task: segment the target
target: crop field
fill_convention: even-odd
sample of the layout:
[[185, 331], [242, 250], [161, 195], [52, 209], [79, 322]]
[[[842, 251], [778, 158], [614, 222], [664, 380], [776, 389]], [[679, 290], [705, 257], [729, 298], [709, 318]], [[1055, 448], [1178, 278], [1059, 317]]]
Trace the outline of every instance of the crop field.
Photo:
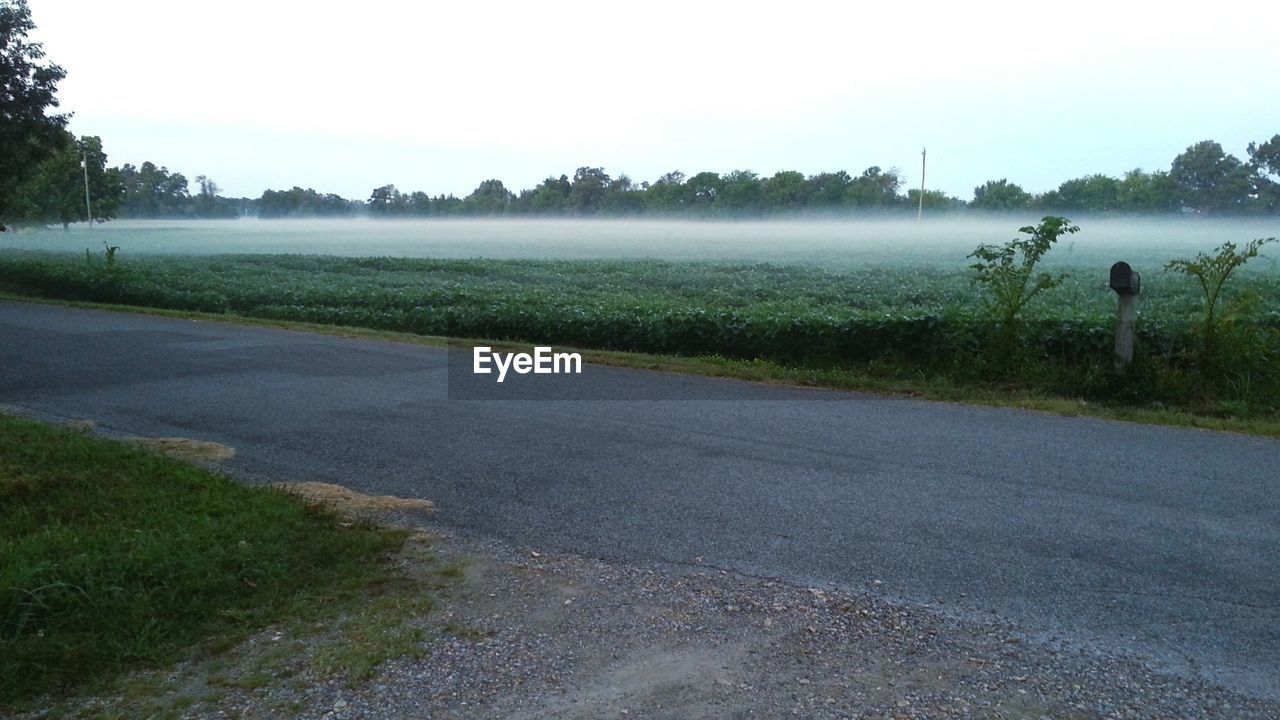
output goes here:
[[[345, 256], [369, 247], [385, 248], [396, 233], [444, 231], [433, 223], [282, 223], [283, 236], [265, 234], [258, 246], [240, 238], [222, 245], [206, 236], [245, 227], [255, 232], [270, 223], [186, 223], [167, 241], [162, 227], [110, 226], [65, 236], [59, 232], [18, 235], [24, 247], [46, 249], [0, 249], [0, 289], [38, 296], [382, 329], [443, 336], [549, 343], [589, 348], [825, 365], [877, 362], [979, 379], [1052, 376], [1053, 391], [1085, 395], [1109, 373], [1115, 296], [1107, 286], [1107, 269], [1114, 259], [1126, 259], [1144, 272], [1137, 340], [1139, 360], [1176, 368], [1194, 342], [1189, 331], [1202, 305], [1200, 287], [1187, 276], [1160, 271], [1168, 259], [1210, 250], [1225, 238], [1244, 243], [1264, 229], [1243, 224], [1155, 221], [1159, 242], [1121, 244], [1090, 239], [1087, 228], [1053, 248], [1045, 268], [1068, 277], [1027, 306], [1019, 333], [1018, 368], [993, 364], [983, 351], [993, 325], [965, 256], [979, 242], [1001, 243], [1017, 233], [1007, 220], [999, 229], [961, 221], [955, 232], [914, 246], [897, 220], [896, 254], [883, 243], [848, 243], [836, 260], [822, 262], [823, 253], [835, 253], [833, 232], [871, 232], [859, 225], [820, 223], [784, 241], [764, 242], [771, 224], [621, 223], [592, 244], [572, 233], [543, 254], [555, 257], [554, 247], [580, 246], [560, 259], [523, 259], [534, 239], [507, 242], [483, 233], [532, 225], [534, 235], [548, 230], [539, 223], [480, 222], [442, 247], [420, 239], [418, 250], [438, 252], [442, 258]], [[1255, 297], [1247, 322], [1273, 338], [1280, 327], [1280, 275], [1274, 259], [1261, 256], [1234, 278], [1227, 295]], [[312, 254], [219, 253], [211, 251], [281, 249], [317, 226], [325, 230], [312, 238]], [[645, 246], [643, 235], [679, 226], [693, 233], [679, 242]], [[101, 251], [84, 253], [89, 238], [121, 246], [117, 260], [109, 267]], [[742, 246], [729, 253], [724, 238], [703, 238], [698, 233], [724, 233], [728, 225], [743, 230]], [[340, 247], [337, 234], [366, 225], [375, 229], [369, 246], [353, 238]], [[1267, 348], [1250, 374], [1275, 368], [1274, 341]], [[582, 234], [602, 223], [557, 223]], [[670, 257], [656, 260], [631, 251], [641, 246]], [[173, 252], [182, 236], [193, 245], [188, 253]], [[464, 245], [487, 257], [458, 258]], [[1159, 396], [1188, 394], [1186, 383]], [[1108, 230], [1135, 232], [1131, 223]]]

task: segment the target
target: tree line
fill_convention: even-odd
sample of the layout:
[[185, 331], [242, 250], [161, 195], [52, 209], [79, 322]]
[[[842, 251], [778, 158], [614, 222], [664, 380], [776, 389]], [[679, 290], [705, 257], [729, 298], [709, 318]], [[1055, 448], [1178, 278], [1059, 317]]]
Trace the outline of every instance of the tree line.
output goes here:
[[807, 176], [797, 171], [781, 171], [765, 178], [749, 170], [737, 170], [723, 175], [708, 171], [689, 176], [675, 170], [651, 182], [636, 182], [624, 174], [614, 178], [598, 167], [581, 167], [571, 176], [548, 177], [536, 187], [513, 193], [498, 179], [485, 180], [466, 197], [400, 191], [392, 184], [374, 189], [364, 207], [371, 216], [541, 215], [558, 216], [676, 215], [744, 217], [806, 212], [873, 211], [954, 211], [967, 209], [991, 211], [1037, 210], [1047, 212], [1122, 213], [1280, 214], [1280, 133], [1267, 141], [1248, 145], [1249, 160], [1243, 161], [1225, 152], [1217, 141], [1197, 142], [1173, 159], [1170, 169], [1151, 172], [1135, 169], [1118, 178], [1099, 174], [1069, 180], [1042, 194], [1033, 194], [1007, 179], [991, 180], [975, 188], [969, 201], [934, 190], [911, 189], [905, 192], [901, 171], [872, 166], [855, 176], [841, 170]]
[[75, 137], [64, 129], [54, 141], [51, 151], [15, 185], [5, 200], [0, 217], [10, 225], [62, 225], [65, 230], [72, 223], [85, 221], [91, 214], [94, 223], [116, 218], [233, 218], [253, 212], [256, 202], [247, 198], [223, 198], [216, 183], [204, 175], [197, 176], [194, 193], [185, 176], [146, 161], [139, 167], [129, 164], [108, 168], [101, 138], [94, 136]]
[[[649, 182], [635, 182], [625, 174], [613, 177], [600, 167], [581, 167], [572, 175], [550, 176], [535, 187], [514, 192], [497, 179], [484, 180], [467, 196], [401, 191], [393, 185], [379, 186], [362, 202], [304, 187], [267, 191], [255, 198], [224, 198], [214, 180], [197, 175], [193, 189], [184, 175], [150, 162], [108, 168], [100, 137], [71, 137], [68, 133], [59, 150], [42, 162], [16, 190], [4, 216], [11, 223], [67, 225], [86, 219], [85, 182], [95, 221], [118, 218], [348, 217], [362, 214], [382, 218], [497, 216], [591, 217], [669, 215], [700, 217], [760, 217], [807, 212], [914, 211], [921, 205], [919, 188], [903, 192], [904, 180], [898, 170], [872, 166], [855, 176], [841, 170], [806, 176], [798, 171], [784, 171], [765, 177], [751, 171], [683, 173], [675, 170]], [[933, 213], [967, 210], [1096, 213], [1184, 213], [1225, 215], [1280, 213], [1280, 134], [1267, 141], [1249, 144], [1247, 162], [1226, 153], [1216, 141], [1200, 141], [1173, 159], [1170, 169], [1151, 172], [1135, 169], [1118, 178], [1099, 174], [1069, 180], [1046, 192], [1035, 195], [1005, 178], [978, 185], [968, 201], [933, 190], [925, 190], [923, 208]]]

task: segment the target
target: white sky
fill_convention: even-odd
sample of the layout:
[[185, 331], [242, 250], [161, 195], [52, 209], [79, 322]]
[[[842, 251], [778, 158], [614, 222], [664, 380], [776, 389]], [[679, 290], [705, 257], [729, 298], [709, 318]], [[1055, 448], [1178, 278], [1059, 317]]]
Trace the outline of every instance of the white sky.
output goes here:
[[898, 167], [917, 186], [921, 145], [929, 146], [928, 185], [968, 199], [975, 184], [1004, 177], [1040, 192], [1081, 174], [1166, 169], [1173, 157], [1195, 141], [1212, 138], [1243, 159], [1247, 143], [1280, 134], [1280, 2], [1241, 2], [904, 2], [885, 0], [874, 3], [634, 1], [561, 2], [556, 0], [453, 2], [286, 0], [31, 0], [37, 40], [68, 73], [59, 94], [75, 133], [101, 135], [112, 164], [150, 160], [191, 177], [206, 173], [233, 197], [299, 185], [363, 200], [376, 185], [465, 195], [485, 178], [498, 177], [515, 191], [586, 164], [647, 181], [669, 170], [725, 172], [743, 167], [761, 173]]

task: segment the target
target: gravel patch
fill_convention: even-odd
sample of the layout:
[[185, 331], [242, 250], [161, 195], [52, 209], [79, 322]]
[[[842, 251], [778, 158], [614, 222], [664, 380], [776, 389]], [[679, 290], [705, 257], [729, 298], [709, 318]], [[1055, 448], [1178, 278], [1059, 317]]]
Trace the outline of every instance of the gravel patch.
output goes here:
[[[443, 590], [434, 610], [407, 618], [403, 630], [426, 630], [414, 653], [380, 664], [365, 680], [323, 670], [316, 651], [327, 630], [268, 629], [221, 658], [192, 662], [141, 681], [132, 691], [78, 702], [69, 714], [118, 714], [141, 694], [151, 694], [153, 714], [191, 718], [508, 718], [524, 720], [551, 718], [1280, 718], [1280, 704], [1237, 695], [1199, 680], [1162, 674], [1135, 660], [1073, 651], [1030, 638], [1009, 625], [958, 619], [939, 606], [904, 604], [868, 594], [809, 588], [702, 567], [641, 566], [545, 552], [431, 530], [432, 563], [464, 562], [464, 578]], [[400, 561], [411, 574], [420, 559], [409, 552]]]

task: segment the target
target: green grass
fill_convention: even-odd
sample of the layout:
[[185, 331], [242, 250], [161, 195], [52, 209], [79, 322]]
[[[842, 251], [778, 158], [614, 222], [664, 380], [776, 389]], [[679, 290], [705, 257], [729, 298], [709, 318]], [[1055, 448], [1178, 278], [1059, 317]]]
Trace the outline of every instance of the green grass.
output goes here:
[[385, 570], [374, 559], [400, 548], [406, 533], [362, 523], [340, 523], [334, 514], [272, 489], [251, 487], [130, 445], [0, 414], [0, 707], [82, 684], [109, 679], [122, 670], [168, 663], [197, 647], [213, 650], [229, 647], [249, 632], [282, 619], [326, 614], [384, 580]]
[[382, 661], [389, 657], [418, 656], [427, 632], [424, 628], [406, 623], [406, 618], [422, 616], [433, 608], [431, 595], [396, 593], [378, 598], [344, 618], [339, 630], [345, 641], [327, 645], [318, 650], [313, 660], [314, 666], [324, 675], [342, 674], [351, 682], [369, 679]]

